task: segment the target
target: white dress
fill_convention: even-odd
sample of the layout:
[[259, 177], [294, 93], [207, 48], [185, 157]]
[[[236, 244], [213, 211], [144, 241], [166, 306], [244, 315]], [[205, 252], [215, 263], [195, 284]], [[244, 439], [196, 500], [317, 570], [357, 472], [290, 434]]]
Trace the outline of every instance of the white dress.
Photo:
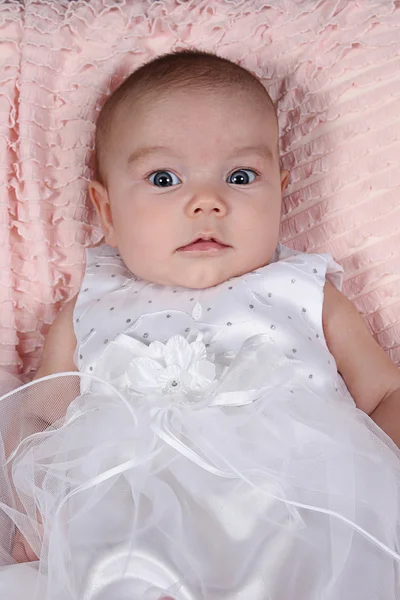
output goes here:
[[[88, 251], [86, 272], [74, 313], [77, 347], [75, 360], [81, 374], [58, 376], [4, 396], [0, 402], [0, 418], [13, 408], [46, 397], [54, 408], [63, 396], [73, 398], [65, 417], [44, 432], [26, 435], [13, 453], [0, 481], [0, 519], [3, 523], [0, 545], [0, 597], [15, 600], [33, 598], [43, 600], [154, 600], [167, 597], [179, 600], [396, 600], [400, 598], [399, 514], [400, 488], [400, 453], [393, 443], [364, 413], [356, 409], [325, 342], [322, 326], [323, 287], [327, 276], [340, 288], [341, 270], [328, 255], [300, 254], [279, 246], [272, 264], [207, 290], [163, 287], [137, 279], [127, 270], [117, 252], [105, 245]], [[41, 559], [30, 565], [11, 565], [12, 524], [17, 524]], [[17, 489], [19, 504], [12, 507]], [[3, 430], [12, 421], [3, 418]]]

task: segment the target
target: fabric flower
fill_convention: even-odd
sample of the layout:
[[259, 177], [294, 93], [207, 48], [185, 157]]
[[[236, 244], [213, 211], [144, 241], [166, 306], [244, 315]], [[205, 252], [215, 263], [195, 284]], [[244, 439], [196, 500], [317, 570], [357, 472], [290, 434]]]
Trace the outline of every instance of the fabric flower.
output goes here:
[[180, 335], [176, 335], [164, 343], [156, 341], [147, 346], [142, 355], [132, 359], [125, 372], [125, 382], [128, 388], [141, 394], [170, 395], [186, 395], [204, 390], [214, 382], [216, 374], [215, 365], [207, 359], [207, 349], [199, 337], [194, 341], [190, 342]]

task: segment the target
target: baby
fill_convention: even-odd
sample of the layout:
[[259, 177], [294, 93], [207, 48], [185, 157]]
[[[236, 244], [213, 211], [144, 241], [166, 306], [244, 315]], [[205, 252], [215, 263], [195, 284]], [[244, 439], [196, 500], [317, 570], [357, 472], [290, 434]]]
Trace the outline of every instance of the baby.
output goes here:
[[[134, 72], [108, 99], [97, 121], [94, 177], [88, 191], [101, 222], [105, 244], [89, 250], [85, 278], [78, 296], [66, 304], [52, 325], [36, 379], [64, 372], [83, 372], [79, 397], [61, 384], [63, 404], [49, 402], [49, 393], [28, 395], [24, 411], [45, 426], [58, 424], [25, 440], [11, 458], [17, 495], [32, 494], [38, 521], [44, 526], [42, 570], [54, 574], [46, 580], [46, 598], [95, 598], [95, 581], [101, 581], [107, 597], [161, 598], [171, 594], [177, 599], [328, 600], [394, 599], [399, 597], [399, 518], [400, 372], [371, 337], [352, 303], [340, 292], [341, 270], [328, 255], [299, 254], [278, 244], [282, 199], [290, 175], [279, 165], [278, 126], [274, 105], [262, 84], [250, 72], [220, 57], [200, 51], [183, 51], [157, 58]], [[24, 531], [16, 534], [11, 555], [18, 562], [37, 559]], [[62, 595], [66, 580], [61, 567], [66, 560], [76, 579], [70, 596]], [[41, 482], [30, 488], [28, 479], [38, 477]], [[114, 576], [104, 575], [112, 562]], [[56, 547], [67, 549], [57, 559]]]

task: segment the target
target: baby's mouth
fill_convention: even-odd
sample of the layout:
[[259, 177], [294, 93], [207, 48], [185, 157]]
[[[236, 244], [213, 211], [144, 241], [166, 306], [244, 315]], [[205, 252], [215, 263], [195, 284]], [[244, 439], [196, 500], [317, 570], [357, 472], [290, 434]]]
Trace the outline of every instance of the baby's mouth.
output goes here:
[[230, 247], [220, 241], [214, 237], [207, 238], [203, 237], [199, 237], [185, 246], [180, 247], [177, 251], [182, 252], [217, 252], [225, 249]]

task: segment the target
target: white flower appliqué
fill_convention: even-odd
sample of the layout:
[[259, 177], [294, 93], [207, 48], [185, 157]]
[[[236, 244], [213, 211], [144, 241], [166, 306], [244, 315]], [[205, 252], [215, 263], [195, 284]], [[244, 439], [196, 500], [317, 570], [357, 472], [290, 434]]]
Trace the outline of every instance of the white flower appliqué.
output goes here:
[[132, 359], [125, 372], [125, 385], [130, 389], [140, 394], [161, 395], [175, 395], [184, 396], [189, 400], [191, 395], [196, 395], [212, 385], [216, 376], [215, 365], [207, 359], [207, 349], [199, 337], [194, 341], [190, 342], [180, 335], [175, 335], [164, 344], [157, 341], [144, 348], [142, 355]]
[[268, 334], [258, 334], [247, 339], [235, 355], [229, 356], [222, 354], [216, 356], [207, 351], [206, 339], [212, 344], [210, 336], [197, 330], [188, 331], [187, 338], [177, 335], [169, 339], [166, 343], [154, 342], [148, 345], [126, 334], [121, 334], [107, 346], [97, 362], [94, 375], [108, 382], [123, 392], [144, 400], [143, 407], [157, 410], [174, 406], [189, 404], [198, 409], [213, 407], [243, 406], [259, 399], [262, 393], [271, 391], [278, 386], [293, 387], [293, 382], [296, 378], [295, 368], [298, 362], [282, 353]]

